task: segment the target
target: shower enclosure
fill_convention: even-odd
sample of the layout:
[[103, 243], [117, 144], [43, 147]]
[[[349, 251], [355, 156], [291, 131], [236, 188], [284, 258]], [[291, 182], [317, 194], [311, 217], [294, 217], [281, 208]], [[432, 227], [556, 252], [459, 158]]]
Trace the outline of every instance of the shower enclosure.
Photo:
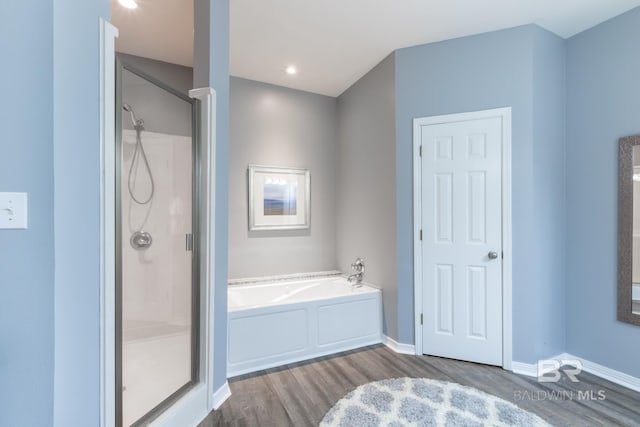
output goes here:
[[199, 299], [198, 188], [197, 102], [177, 90], [122, 61], [118, 61], [116, 73], [116, 312], [116, 421], [119, 426], [146, 425], [175, 402], [197, 383], [199, 374]]

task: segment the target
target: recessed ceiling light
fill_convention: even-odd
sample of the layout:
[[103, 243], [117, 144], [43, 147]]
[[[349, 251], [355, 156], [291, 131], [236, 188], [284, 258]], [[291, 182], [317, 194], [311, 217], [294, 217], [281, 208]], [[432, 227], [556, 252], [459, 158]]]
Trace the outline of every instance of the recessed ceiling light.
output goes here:
[[293, 75], [297, 74], [297, 68], [294, 66], [291, 65], [286, 67], [285, 72], [289, 75]]
[[136, 0], [118, 0], [120, 5], [126, 8], [131, 9], [136, 9], [138, 6]]

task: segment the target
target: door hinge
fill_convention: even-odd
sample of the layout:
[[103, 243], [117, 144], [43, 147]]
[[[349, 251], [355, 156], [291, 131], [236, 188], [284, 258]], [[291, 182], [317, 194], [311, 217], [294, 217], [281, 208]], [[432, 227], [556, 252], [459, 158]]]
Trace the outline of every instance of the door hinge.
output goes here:
[[423, 322], [423, 315], [421, 312], [420, 317], [420, 323], [422, 326]]
[[419, 156], [422, 157], [422, 146], [423, 145], [419, 146]]
[[419, 238], [421, 242], [423, 239], [423, 235], [422, 228], [419, 233]]

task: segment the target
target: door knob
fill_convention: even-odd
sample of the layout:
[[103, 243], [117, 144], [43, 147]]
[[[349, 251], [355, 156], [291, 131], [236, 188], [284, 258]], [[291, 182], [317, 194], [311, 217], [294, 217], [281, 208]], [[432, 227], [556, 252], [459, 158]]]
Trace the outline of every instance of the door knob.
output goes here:
[[498, 256], [497, 252], [494, 252], [492, 251], [488, 253], [488, 258], [491, 259], [497, 259], [498, 257]]

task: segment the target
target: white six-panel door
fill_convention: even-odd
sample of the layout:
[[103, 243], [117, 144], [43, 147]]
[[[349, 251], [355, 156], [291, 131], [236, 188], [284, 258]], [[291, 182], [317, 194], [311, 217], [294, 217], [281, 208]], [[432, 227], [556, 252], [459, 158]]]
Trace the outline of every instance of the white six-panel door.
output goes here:
[[502, 231], [502, 155], [503, 127], [501, 117], [488, 118], [419, 126], [422, 155], [421, 159], [421, 178], [422, 280], [422, 353], [495, 365], [503, 365]]

